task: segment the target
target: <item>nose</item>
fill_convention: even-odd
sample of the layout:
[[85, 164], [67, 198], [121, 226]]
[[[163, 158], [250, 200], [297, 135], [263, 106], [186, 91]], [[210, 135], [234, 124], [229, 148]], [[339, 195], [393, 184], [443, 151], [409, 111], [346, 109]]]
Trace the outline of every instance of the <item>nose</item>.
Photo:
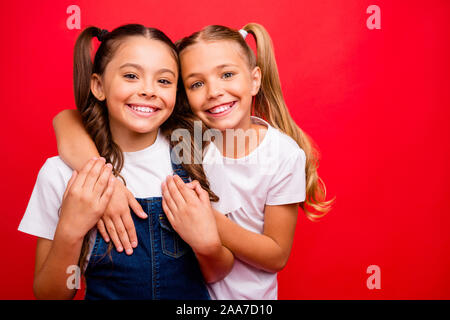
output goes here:
[[151, 82], [144, 82], [142, 86], [139, 91], [139, 95], [143, 97], [154, 97], [155, 95], [155, 89]]
[[222, 94], [223, 96], [223, 89], [218, 82], [210, 81], [208, 84], [208, 88], [207, 93], [208, 95], [208, 99], [213, 99], [221, 96]]

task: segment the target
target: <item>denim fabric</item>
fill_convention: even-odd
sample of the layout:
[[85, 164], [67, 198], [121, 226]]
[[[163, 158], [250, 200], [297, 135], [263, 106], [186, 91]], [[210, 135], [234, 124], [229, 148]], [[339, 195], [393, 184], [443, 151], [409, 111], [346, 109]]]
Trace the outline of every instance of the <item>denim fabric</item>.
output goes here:
[[[140, 219], [133, 212], [132, 215], [138, 238], [138, 245], [131, 256], [127, 256], [124, 252], [118, 253], [113, 247], [108, 254], [108, 245], [98, 232], [85, 274], [86, 284], [86, 300], [106, 299], [190, 299], [194, 300], [211, 299], [208, 292], [195, 255], [192, 250], [179, 236], [172, 228], [162, 208], [162, 197], [151, 197], [137, 200], [148, 215], [148, 219]], [[171, 163], [175, 174], [179, 175], [186, 183], [190, 180], [181, 166]]]

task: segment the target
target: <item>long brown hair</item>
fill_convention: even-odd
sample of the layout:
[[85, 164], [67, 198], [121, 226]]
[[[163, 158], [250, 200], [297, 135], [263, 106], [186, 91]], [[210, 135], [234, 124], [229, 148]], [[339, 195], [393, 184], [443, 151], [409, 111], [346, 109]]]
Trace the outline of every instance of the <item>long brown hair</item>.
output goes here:
[[241, 28], [253, 36], [256, 42], [256, 56], [239, 31], [221, 25], [210, 25], [195, 33], [176, 42], [176, 46], [179, 54], [186, 48], [201, 41], [233, 41], [239, 44], [247, 60], [250, 71], [257, 66], [261, 69], [262, 80], [260, 90], [254, 98], [253, 114], [266, 120], [269, 124], [290, 136], [306, 154], [306, 200], [301, 205], [307, 217], [312, 220], [322, 217], [331, 209], [331, 205], [334, 199], [326, 201], [326, 186], [318, 174], [317, 170], [319, 166], [319, 153], [313, 141], [295, 122], [292, 118], [285, 103], [271, 39], [264, 27], [256, 23], [250, 23]]
[[[109, 33], [99, 28], [93, 26], [85, 28], [77, 39], [74, 51], [74, 91], [76, 106], [80, 113], [86, 130], [94, 142], [100, 155], [113, 165], [114, 175], [119, 176], [124, 164], [124, 156], [119, 146], [113, 141], [109, 125], [108, 111], [105, 101], [100, 101], [91, 93], [91, 78], [94, 73], [100, 76], [104, 73], [106, 67], [113, 57], [119, 46], [130, 36], [142, 36], [148, 39], [161, 41], [170, 48], [174, 58], [179, 66], [178, 56], [175, 45], [162, 31], [154, 28], [148, 28], [139, 24], [129, 24], [118, 27]], [[168, 139], [174, 145], [170, 138], [173, 130], [183, 128], [193, 132], [195, 118], [193, 114], [181, 109], [181, 105], [176, 103], [173, 113], [165, 123], [161, 125], [161, 131]], [[212, 201], [217, 201], [218, 197], [211, 191], [201, 164], [189, 163], [182, 163], [183, 167], [192, 179], [196, 179], [209, 194]], [[88, 236], [86, 236], [83, 243], [79, 264], [82, 271], [87, 254], [88, 242]], [[101, 41], [92, 62], [92, 41], [95, 36]], [[197, 149], [191, 148], [193, 154]], [[179, 143], [189, 143], [187, 140]], [[192, 138], [191, 144], [195, 143]]]

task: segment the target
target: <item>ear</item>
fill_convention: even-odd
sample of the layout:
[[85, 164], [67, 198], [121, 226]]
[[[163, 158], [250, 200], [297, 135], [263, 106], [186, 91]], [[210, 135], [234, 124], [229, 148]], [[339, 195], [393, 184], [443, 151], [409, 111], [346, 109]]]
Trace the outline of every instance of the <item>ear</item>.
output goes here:
[[261, 84], [261, 79], [262, 73], [261, 75], [261, 70], [257, 65], [251, 72], [251, 77], [252, 83], [251, 92], [252, 96], [255, 96], [259, 91]]
[[91, 91], [96, 98], [100, 101], [102, 101], [106, 99], [105, 92], [104, 94], [103, 86], [101, 78], [98, 74], [94, 73], [91, 78]]

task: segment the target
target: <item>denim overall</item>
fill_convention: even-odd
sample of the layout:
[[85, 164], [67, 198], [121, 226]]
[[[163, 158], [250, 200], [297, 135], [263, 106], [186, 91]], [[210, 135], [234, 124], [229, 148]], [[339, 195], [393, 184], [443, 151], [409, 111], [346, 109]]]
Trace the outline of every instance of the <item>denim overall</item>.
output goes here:
[[[190, 246], [183, 241], [171, 226], [162, 208], [162, 197], [151, 197], [136, 199], [148, 215], [148, 219], [142, 219], [132, 213], [138, 239], [138, 246], [133, 250], [133, 254], [129, 256], [124, 253], [118, 253], [113, 247], [108, 254], [108, 246], [98, 231], [85, 274], [86, 284], [85, 300], [108, 299], [148, 299], [197, 300], [210, 299], [198, 262]], [[180, 176], [185, 183], [189, 182], [189, 177], [181, 165], [177, 165], [172, 162], [174, 173]]]

